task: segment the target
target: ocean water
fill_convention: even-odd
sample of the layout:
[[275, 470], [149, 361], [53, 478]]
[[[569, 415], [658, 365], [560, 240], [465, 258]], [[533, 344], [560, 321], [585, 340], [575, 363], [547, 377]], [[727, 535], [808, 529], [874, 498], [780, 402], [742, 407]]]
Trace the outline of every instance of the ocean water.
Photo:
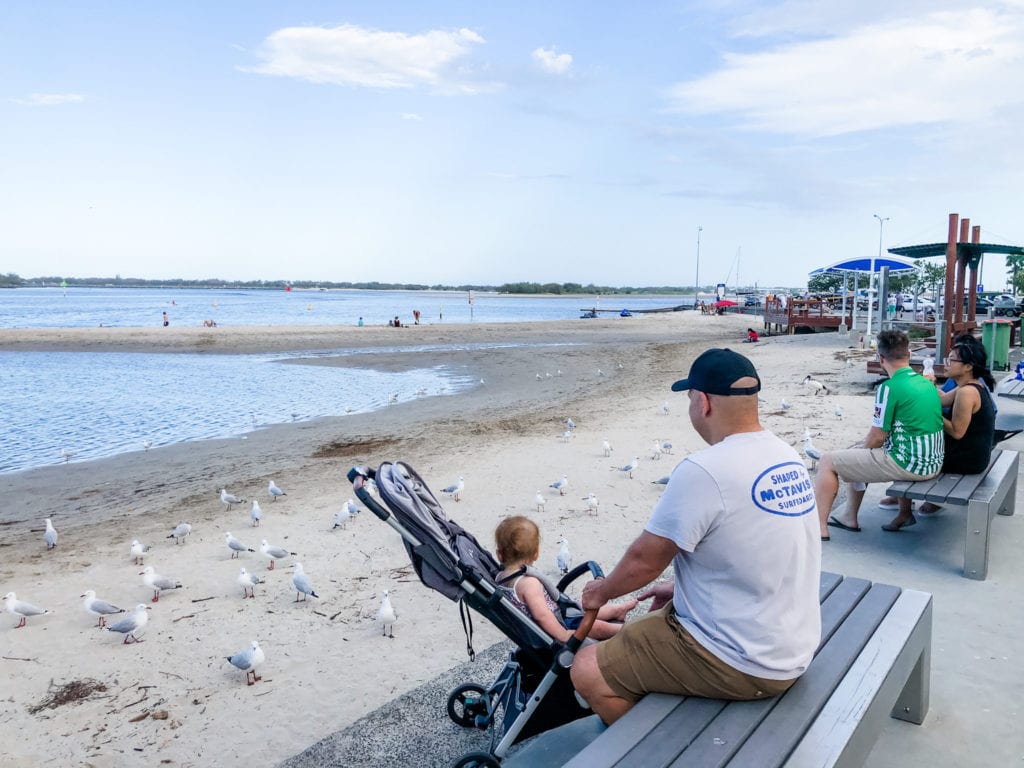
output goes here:
[[[423, 396], [457, 396], [477, 382], [445, 366], [390, 373], [362, 368], [282, 364], [290, 358], [335, 355], [370, 355], [385, 349], [346, 349], [269, 355], [161, 354], [110, 352], [0, 352], [0, 411], [5, 421], [0, 437], [0, 474], [64, 462], [63, 450], [76, 462], [109, 456], [187, 441], [244, 436], [248, 432], [268, 425], [386, 409], [393, 394], [400, 402]], [[410, 323], [414, 307], [422, 311], [422, 322], [514, 322], [578, 318], [580, 307], [618, 308], [625, 299], [587, 296], [536, 298], [475, 294], [472, 306], [466, 293], [378, 291], [255, 291], [88, 288], [21, 288], [0, 291], [0, 328], [127, 326], [159, 326], [165, 310], [172, 324], [197, 325], [210, 318], [220, 325], [297, 325], [354, 324], [361, 315], [367, 324], [384, 324], [396, 314]], [[620, 306], [636, 309], [672, 306], [682, 303], [680, 296], [638, 298]], [[453, 348], [432, 346], [421, 351]]]
[[520, 322], [579, 318], [581, 309], [594, 307], [611, 310], [657, 308], [692, 304], [692, 297], [672, 296], [615, 297], [587, 295], [551, 297], [522, 297], [474, 292], [472, 305], [466, 292], [326, 290], [316, 291], [189, 289], [80, 288], [0, 288], [0, 328], [128, 326], [132, 327], [161, 326], [163, 312], [167, 312], [171, 325], [200, 326], [206, 320], [213, 320], [219, 325], [355, 325], [361, 316], [368, 325], [384, 325], [397, 314], [403, 323], [413, 323], [413, 309], [420, 309], [423, 323]]

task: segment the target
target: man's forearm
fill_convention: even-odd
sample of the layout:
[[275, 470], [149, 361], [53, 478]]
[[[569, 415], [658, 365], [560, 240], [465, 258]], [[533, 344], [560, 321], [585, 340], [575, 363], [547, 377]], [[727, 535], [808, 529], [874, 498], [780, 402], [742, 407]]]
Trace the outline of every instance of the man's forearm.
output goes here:
[[672, 542], [645, 532], [630, 545], [623, 557], [605, 579], [594, 582], [594, 595], [602, 604], [622, 595], [632, 592], [651, 583], [665, 570], [678, 550]]

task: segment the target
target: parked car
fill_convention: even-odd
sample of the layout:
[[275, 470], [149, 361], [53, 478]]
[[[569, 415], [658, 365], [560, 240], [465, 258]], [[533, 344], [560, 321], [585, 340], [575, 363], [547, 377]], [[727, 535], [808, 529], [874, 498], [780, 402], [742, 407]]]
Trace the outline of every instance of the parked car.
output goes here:
[[757, 296], [751, 296], [749, 295], [744, 297], [743, 307], [757, 307], [763, 305], [763, 299]]
[[992, 301], [993, 311], [996, 316], [1003, 316], [1016, 317], [1024, 313], [1024, 299], [1018, 299], [1012, 296], [1004, 294], [994, 297]]

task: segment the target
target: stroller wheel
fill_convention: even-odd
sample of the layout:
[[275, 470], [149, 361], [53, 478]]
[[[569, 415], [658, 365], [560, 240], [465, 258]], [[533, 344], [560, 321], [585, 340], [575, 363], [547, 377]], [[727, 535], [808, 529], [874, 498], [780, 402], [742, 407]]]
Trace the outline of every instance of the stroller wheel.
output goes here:
[[464, 755], [452, 764], [452, 768], [500, 768], [500, 763], [492, 754], [485, 752], [472, 752]]
[[458, 687], [452, 691], [448, 698], [447, 707], [447, 713], [452, 721], [465, 728], [476, 727], [482, 730], [486, 729], [490, 723], [491, 714], [489, 710], [487, 693], [485, 688], [477, 684], [470, 683]]

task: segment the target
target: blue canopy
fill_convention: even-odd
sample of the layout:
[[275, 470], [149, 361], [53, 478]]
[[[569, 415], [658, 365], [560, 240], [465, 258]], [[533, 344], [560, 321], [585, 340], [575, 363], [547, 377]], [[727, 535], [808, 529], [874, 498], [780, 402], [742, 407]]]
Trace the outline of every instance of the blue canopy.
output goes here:
[[879, 257], [871, 256], [845, 259], [828, 266], [816, 269], [808, 274], [813, 275], [830, 272], [862, 272], [875, 273], [880, 272], [882, 267], [888, 267], [890, 272], [907, 271], [915, 269], [917, 265], [915, 261], [891, 256], [885, 256]]

